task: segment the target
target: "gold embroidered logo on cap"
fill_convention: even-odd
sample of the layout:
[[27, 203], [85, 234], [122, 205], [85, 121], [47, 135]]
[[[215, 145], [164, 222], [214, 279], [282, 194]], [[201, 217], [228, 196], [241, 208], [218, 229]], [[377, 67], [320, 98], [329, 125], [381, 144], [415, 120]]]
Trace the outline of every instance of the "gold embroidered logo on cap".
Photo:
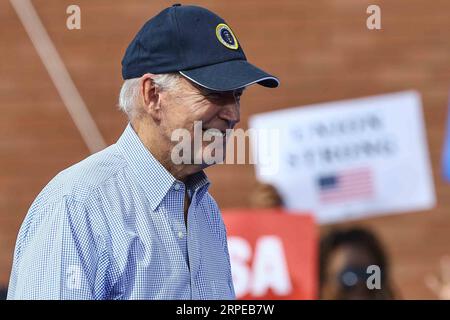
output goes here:
[[216, 35], [219, 41], [225, 46], [230, 49], [237, 50], [239, 46], [236, 38], [231, 29], [228, 25], [222, 23], [217, 25], [216, 30]]

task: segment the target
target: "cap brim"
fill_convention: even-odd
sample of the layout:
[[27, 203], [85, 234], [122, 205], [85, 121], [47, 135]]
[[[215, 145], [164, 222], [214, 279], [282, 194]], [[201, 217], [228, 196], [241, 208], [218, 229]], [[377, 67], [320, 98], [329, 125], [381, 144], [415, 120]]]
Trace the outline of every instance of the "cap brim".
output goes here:
[[188, 70], [179, 71], [180, 74], [197, 84], [211, 90], [218, 91], [229, 91], [234, 90], [248, 86], [252, 84], [257, 83], [265, 87], [274, 88], [279, 86], [279, 80], [275, 77], [256, 67], [244, 60], [233, 60]]

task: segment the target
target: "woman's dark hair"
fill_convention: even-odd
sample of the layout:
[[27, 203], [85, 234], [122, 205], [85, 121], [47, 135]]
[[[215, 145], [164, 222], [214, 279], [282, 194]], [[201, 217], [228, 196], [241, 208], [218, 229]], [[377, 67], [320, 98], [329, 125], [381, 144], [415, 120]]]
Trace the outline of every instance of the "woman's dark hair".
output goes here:
[[388, 274], [388, 262], [381, 244], [373, 232], [367, 229], [358, 227], [344, 230], [338, 229], [332, 231], [322, 238], [320, 242], [319, 265], [319, 281], [321, 289], [325, 281], [326, 273], [325, 273], [327, 265], [329, 264], [329, 260], [333, 252], [340, 247], [349, 245], [350, 246], [356, 246], [365, 250], [374, 258], [374, 264], [378, 265], [383, 272], [383, 279], [389, 279]]
[[0, 300], [6, 300], [7, 296], [7, 289], [5, 288], [0, 287]]

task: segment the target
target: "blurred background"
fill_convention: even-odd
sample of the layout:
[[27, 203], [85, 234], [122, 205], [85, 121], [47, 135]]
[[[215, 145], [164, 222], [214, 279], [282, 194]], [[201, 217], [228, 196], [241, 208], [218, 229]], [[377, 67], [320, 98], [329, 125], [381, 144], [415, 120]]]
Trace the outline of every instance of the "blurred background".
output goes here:
[[[260, 1], [254, 0], [200, 1], [185, 3], [204, 6], [222, 16], [233, 29], [251, 62], [279, 77], [283, 83], [278, 90], [266, 90], [258, 86], [251, 87], [242, 98], [240, 127], [246, 129], [249, 115], [291, 107], [413, 89], [422, 93], [427, 137], [436, 190], [437, 206], [430, 211], [379, 217], [338, 225], [320, 226], [319, 234], [324, 235], [334, 228], [360, 226], [374, 231], [380, 239], [390, 260], [391, 275], [400, 299], [435, 299], [440, 296], [426, 285], [426, 277], [431, 274], [440, 275], [442, 258], [450, 253], [450, 186], [442, 179], [441, 159], [446, 127], [447, 108], [450, 88], [450, 43], [448, 39], [450, 2], [445, 0], [426, 1], [422, 0], [324, 0], [310, 1], [294, 0]], [[83, 159], [90, 153], [10, 1], [2, 0], [0, 6], [0, 287], [7, 287], [15, 242], [18, 230], [32, 201], [53, 176], [63, 169]], [[126, 47], [139, 28], [152, 16], [173, 3], [172, 1], [126, 0], [115, 1], [107, 0], [33, 0], [32, 2], [107, 145], [114, 143], [127, 123], [126, 117], [117, 110], [117, 97], [122, 83], [120, 62]], [[221, 208], [248, 208], [257, 182], [252, 165], [213, 166], [206, 171], [212, 183], [211, 192]], [[381, 8], [381, 30], [367, 30], [367, 6], [375, 4]], [[66, 9], [73, 3], [81, 8], [81, 30], [68, 30]]]

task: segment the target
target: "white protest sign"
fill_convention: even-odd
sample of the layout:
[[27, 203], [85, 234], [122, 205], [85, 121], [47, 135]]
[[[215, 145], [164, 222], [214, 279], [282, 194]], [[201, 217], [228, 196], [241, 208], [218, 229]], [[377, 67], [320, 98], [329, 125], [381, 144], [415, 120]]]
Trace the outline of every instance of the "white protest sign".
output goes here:
[[264, 135], [251, 134], [252, 151], [258, 179], [263, 182], [273, 184], [280, 192], [287, 208], [300, 211], [315, 212], [318, 223], [329, 223], [375, 215], [430, 209], [435, 205], [435, 193], [426, 140], [420, 95], [414, 91], [403, 92], [351, 100], [326, 103], [259, 114], [251, 117], [249, 123], [252, 132], [279, 130], [279, 138], [276, 144], [270, 139], [263, 139]]

